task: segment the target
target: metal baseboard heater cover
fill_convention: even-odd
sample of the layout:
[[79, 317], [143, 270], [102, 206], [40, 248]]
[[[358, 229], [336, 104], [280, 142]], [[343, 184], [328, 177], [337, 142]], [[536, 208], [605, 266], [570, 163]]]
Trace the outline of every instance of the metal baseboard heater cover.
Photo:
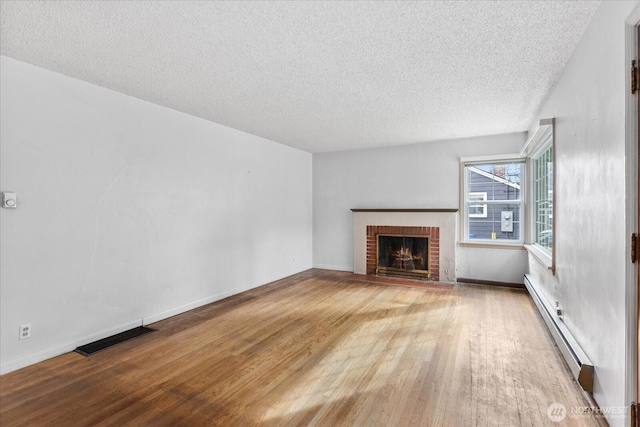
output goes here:
[[544, 296], [538, 293], [526, 274], [524, 277], [524, 283], [539, 311], [564, 358], [575, 378], [584, 390], [591, 393], [593, 392], [593, 384], [594, 366], [562, 321], [558, 317], [554, 309]]

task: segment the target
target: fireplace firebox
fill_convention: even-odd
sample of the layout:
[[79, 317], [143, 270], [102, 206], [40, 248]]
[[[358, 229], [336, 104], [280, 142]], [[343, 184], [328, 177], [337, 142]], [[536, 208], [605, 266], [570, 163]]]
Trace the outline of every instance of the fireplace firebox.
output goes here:
[[426, 280], [429, 279], [429, 268], [430, 240], [428, 235], [401, 235], [377, 234], [377, 260], [376, 275], [408, 277]]
[[367, 244], [366, 261], [366, 274], [386, 276], [394, 276], [436, 282], [440, 280], [440, 227], [411, 226], [366, 225]]

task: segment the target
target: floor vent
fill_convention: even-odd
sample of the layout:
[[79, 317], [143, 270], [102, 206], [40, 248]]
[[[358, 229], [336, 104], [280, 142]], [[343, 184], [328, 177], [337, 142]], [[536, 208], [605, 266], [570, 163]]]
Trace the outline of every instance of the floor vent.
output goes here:
[[140, 326], [106, 338], [78, 347], [74, 351], [85, 356], [88, 356], [120, 343], [151, 332], [155, 332], [155, 330], [144, 326]]

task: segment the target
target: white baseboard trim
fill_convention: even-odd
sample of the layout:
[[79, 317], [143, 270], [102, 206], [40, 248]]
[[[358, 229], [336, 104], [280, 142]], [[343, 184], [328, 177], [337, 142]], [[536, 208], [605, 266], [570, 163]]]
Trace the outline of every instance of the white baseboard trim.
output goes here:
[[83, 345], [141, 326], [145, 326], [186, 312], [257, 287], [261, 285], [259, 285], [248, 287], [236, 288], [216, 294], [212, 296], [205, 298], [155, 314], [150, 315], [88, 336], [83, 337], [75, 341], [59, 345], [32, 355], [16, 360], [0, 364], [0, 375], [14, 371], [43, 361], [72, 351], [77, 347]]
[[0, 364], [0, 374], [3, 375], [8, 373], [43, 361], [69, 352], [78, 347], [71, 344], [64, 344], [20, 359]]
[[313, 268], [327, 270], [342, 271], [349, 272], [353, 272], [353, 267], [335, 266], [332, 265], [314, 264]]
[[220, 300], [233, 295], [243, 292], [253, 288], [249, 288], [245, 289], [235, 289], [227, 291], [202, 299], [177, 307], [167, 310], [163, 312], [147, 316], [142, 319], [142, 324], [146, 326], [159, 321], [175, 316], [200, 307]]
[[87, 344], [140, 326], [145, 326], [188, 311], [244, 291], [249, 289], [235, 289], [227, 291], [162, 312], [139, 319], [93, 334], [86, 336], [72, 342], [65, 343], [29, 356], [16, 360], [1, 364], [0, 367], [0, 375], [2, 375], [43, 361], [72, 351], [79, 346]]
[[86, 336], [76, 341], [72, 350], [79, 346], [88, 344], [101, 339], [106, 338], [131, 329], [138, 327], [143, 326], [142, 319], [137, 319], [120, 325], [97, 333]]
[[160, 313], [154, 314], [93, 334], [86, 336], [72, 342], [65, 343], [32, 355], [0, 365], [0, 375], [2, 375], [43, 361], [72, 351], [79, 346], [87, 344], [140, 326], [145, 326], [191, 310], [248, 290], [249, 289], [233, 289], [168, 310]]
[[20, 359], [1, 364], [0, 367], [0, 375], [2, 375], [43, 361], [72, 351], [79, 346], [87, 344], [131, 329], [142, 326], [142, 319], [138, 319], [94, 334], [92, 334], [81, 338], [72, 342], [65, 343]]

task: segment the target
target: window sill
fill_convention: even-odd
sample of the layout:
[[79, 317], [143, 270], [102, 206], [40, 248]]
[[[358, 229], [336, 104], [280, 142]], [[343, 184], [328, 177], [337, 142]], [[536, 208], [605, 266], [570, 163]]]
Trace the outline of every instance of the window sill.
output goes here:
[[487, 241], [471, 242], [466, 241], [458, 242], [458, 244], [461, 247], [490, 248], [493, 249], [507, 249], [524, 250], [525, 246], [521, 243], [504, 243], [506, 242], [495, 243]]
[[555, 267], [551, 258], [549, 255], [537, 247], [533, 245], [524, 245], [524, 248], [541, 264], [548, 270], [555, 275]]

